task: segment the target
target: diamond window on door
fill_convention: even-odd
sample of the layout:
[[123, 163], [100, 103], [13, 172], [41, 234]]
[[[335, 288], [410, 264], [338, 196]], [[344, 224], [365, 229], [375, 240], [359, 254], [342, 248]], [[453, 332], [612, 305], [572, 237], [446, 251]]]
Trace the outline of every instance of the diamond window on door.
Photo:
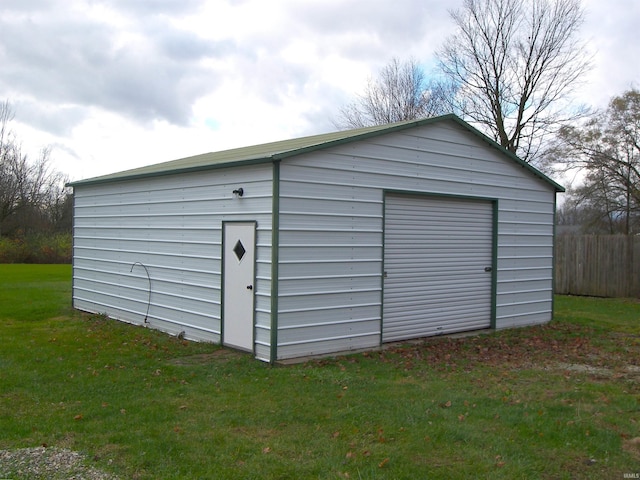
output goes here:
[[234, 252], [239, 261], [241, 261], [246, 252], [246, 250], [240, 240], [239, 239], [233, 249]]

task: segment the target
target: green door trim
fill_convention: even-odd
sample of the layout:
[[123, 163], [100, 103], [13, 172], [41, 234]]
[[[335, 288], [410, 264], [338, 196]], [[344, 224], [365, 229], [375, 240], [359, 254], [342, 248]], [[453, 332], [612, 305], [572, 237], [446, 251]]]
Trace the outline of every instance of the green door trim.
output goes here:
[[273, 364], [277, 361], [278, 349], [278, 301], [279, 267], [279, 228], [280, 206], [280, 161], [273, 161], [272, 188], [272, 227], [271, 250], [271, 302], [270, 306], [271, 310], [270, 353], [270, 363]]
[[490, 328], [495, 330], [497, 322], [497, 285], [498, 263], [498, 230], [499, 208], [499, 199], [490, 197], [485, 197], [465, 195], [447, 194], [418, 191], [391, 189], [383, 189], [383, 209], [382, 216], [383, 220], [382, 237], [382, 270], [380, 273], [382, 282], [380, 308], [380, 345], [383, 346], [384, 318], [384, 288], [385, 258], [386, 210], [387, 195], [392, 194], [414, 196], [421, 197], [444, 198], [490, 202], [493, 210], [492, 215], [492, 244], [491, 299]]

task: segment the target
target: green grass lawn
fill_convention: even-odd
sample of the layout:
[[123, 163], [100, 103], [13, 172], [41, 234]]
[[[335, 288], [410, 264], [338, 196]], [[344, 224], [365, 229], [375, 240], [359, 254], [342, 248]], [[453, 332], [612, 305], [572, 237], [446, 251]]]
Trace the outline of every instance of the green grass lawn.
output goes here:
[[528, 479], [623, 478], [625, 473], [640, 473], [640, 305], [637, 301], [567, 297], [556, 298], [556, 319], [551, 324], [464, 338], [438, 338], [372, 352], [289, 366], [269, 366], [246, 355], [207, 344], [187, 342], [146, 329], [70, 310], [70, 266], [0, 265], [0, 450], [46, 445], [83, 452], [93, 466], [130, 479], [230, 478], [261, 479], [393, 479], [446, 478]]

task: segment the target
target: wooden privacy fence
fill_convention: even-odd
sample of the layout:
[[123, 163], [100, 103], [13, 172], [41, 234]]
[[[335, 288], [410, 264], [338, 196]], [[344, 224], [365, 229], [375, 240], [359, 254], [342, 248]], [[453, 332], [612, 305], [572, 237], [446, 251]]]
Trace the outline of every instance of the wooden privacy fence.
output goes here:
[[556, 237], [555, 262], [555, 292], [559, 294], [566, 294], [611, 297], [640, 297], [640, 237], [619, 235], [601, 236], [592, 235], [588, 236], [563, 235]]

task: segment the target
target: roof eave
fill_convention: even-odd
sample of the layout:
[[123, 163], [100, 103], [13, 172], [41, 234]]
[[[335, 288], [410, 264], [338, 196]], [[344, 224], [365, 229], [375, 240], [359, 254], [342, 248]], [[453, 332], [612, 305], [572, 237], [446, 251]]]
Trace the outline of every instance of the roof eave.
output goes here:
[[166, 176], [206, 171], [243, 166], [248, 166], [273, 162], [272, 156], [267, 157], [251, 158], [223, 163], [200, 165], [196, 166], [164, 170], [162, 171], [126, 174], [126, 171], [115, 174], [91, 178], [84, 180], [69, 182], [65, 185], [69, 187], [104, 184]]

